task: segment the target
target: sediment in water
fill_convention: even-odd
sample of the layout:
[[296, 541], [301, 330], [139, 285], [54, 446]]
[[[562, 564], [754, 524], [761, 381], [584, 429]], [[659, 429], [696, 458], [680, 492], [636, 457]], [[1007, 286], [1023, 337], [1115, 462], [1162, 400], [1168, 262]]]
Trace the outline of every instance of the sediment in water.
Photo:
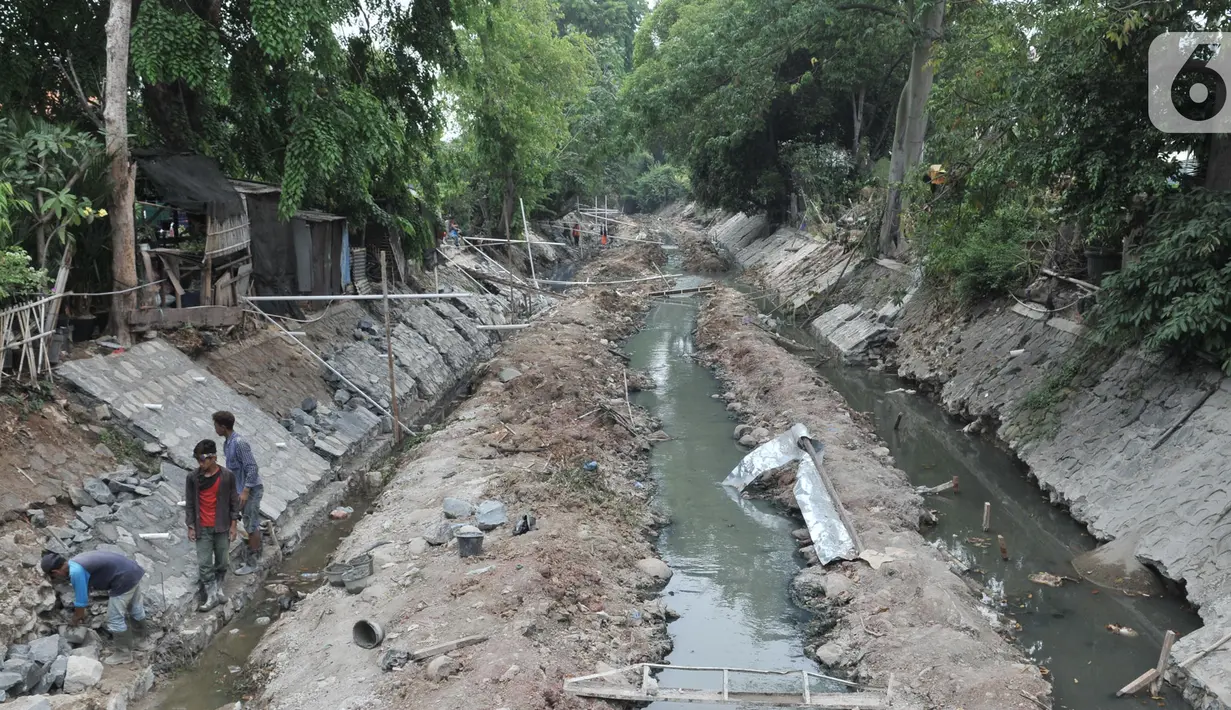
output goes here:
[[995, 616], [979, 604], [971, 589], [949, 569], [950, 562], [916, 532], [923, 507], [903, 473], [890, 465], [887, 455], [873, 453], [881, 446], [869, 429], [858, 421], [842, 399], [803, 362], [781, 349], [756, 323], [757, 313], [752, 301], [726, 287], [707, 299], [698, 322], [697, 338], [703, 360], [714, 368], [733, 394], [739, 415], [751, 423], [770, 423], [772, 431], [779, 431], [802, 421], [826, 447], [825, 465], [867, 548], [895, 558], [876, 570], [861, 562], [803, 570], [793, 585], [793, 597], [820, 615], [813, 631], [824, 633], [816, 653], [828, 665], [846, 669], [864, 681], [884, 685], [891, 673], [914, 704], [992, 710], [1038, 707], [1028, 696], [1047, 703], [1050, 687], [1036, 668], [1000, 634], [1006, 632]]

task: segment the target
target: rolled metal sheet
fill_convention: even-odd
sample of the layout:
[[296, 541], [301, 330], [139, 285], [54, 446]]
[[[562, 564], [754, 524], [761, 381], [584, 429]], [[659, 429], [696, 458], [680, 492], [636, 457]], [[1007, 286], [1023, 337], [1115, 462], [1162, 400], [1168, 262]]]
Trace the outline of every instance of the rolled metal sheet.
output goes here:
[[801, 437], [809, 436], [807, 428], [802, 424], [795, 424], [786, 432], [748, 453], [723, 481], [723, 485], [732, 487], [741, 492], [749, 485], [765, 473], [807, 456], [797, 443]]
[[[794, 493], [814, 545], [814, 549], [822, 565], [826, 565], [837, 559], [855, 560], [857, 553], [856, 546], [849, 532], [844, 525], [811, 457], [804, 453], [798, 466]], [[824, 446], [820, 441], [812, 440], [818, 459], [823, 462]]]

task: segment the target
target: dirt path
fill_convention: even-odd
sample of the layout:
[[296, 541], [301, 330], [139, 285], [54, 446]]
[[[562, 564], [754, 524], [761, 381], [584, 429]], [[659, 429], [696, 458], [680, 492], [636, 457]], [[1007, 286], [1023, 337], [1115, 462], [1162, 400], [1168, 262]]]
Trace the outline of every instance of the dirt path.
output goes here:
[[[883, 685], [891, 673], [913, 707], [999, 710], [1040, 708], [1027, 694], [1050, 706], [1049, 684], [1004, 637], [1001, 622], [975, 598], [964, 582], [949, 569], [948, 562], [917, 533], [923, 504], [870, 429], [810, 367], [778, 346], [758, 327], [755, 307], [747, 297], [724, 287], [709, 298], [699, 315], [697, 341], [704, 361], [713, 366], [734, 395], [735, 407], [746, 422], [778, 432], [799, 421], [826, 445], [825, 464], [865, 546], [895, 558], [875, 571], [863, 562], [808, 568], [795, 579], [792, 591], [798, 602], [819, 614], [813, 628], [823, 664], [844, 669], [869, 682]], [[789, 502], [793, 471], [777, 480], [779, 499]]]
[[[258, 706], [301, 710], [357, 708], [577, 708], [595, 704], [560, 694], [563, 677], [593, 672], [599, 662], [615, 666], [662, 657], [669, 647], [660, 605], [649, 601], [655, 583], [636, 563], [651, 556], [652, 518], [646, 457], [657, 423], [626, 402], [625, 361], [614, 351], [616, 342], [635, 331], [647, 306], [648, 284], [577, 292], [529, 328], [512, 337], [488, 367], [475, 392], [447, 422], [414, 449], [336, 556], [345, 560], [381, 539], [392, 542], [374, 551], [376, 570], [369, 587], [354, 597], [329, 586], [315, 592], [271, 628], [253, 657], [266, 675]], [[442, 501], [447, 495], [476, 503], [490, 498], [507, 504], [509, 523], [487, 533], [483, 556], [460, 559], [454, 541], [436, 548], [425, 541], [442, 525]], [[444, 679], [428, 678], [428, 663], [407, 662], [401, 670], [381, 671], [382, 654], [392, 649], [413, 650], [481, 633], [488, 640], [450, 653], [457, 672]], [[645, 276], [664, 260], [660, 249], [630, 245], [605, 254], [585, 270], [592, 276]], [[363, 651], [352, 642], [352, 625], [361, 618], [380, 622], [387, 635], [382, 648]], [[526, 512], [537, 517], [537, 530], [513, 537], [513, 523]]]

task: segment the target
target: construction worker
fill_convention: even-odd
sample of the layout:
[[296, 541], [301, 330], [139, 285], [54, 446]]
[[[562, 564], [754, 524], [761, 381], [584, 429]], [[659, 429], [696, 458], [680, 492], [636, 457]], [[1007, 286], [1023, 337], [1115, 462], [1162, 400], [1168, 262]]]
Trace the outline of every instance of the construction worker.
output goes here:
[[248, 575], [256, 571], [262, 551], [262, 543], [260, 507], [263, 496], [263, 484], [255, 457], [248, 442], [234, 431], [235, 416], [229, 411], [217, 411], [212, 416], [216, 434], [224, 439], [223, 451], [227, 465], [234, 474], [241, 512], [242, 528], [247, 537], [243, 565], [236, 571], [236, 575]]
[[204, 598], [197, 611], [208, 611], [227, 602], [223, 587], [229, 562], [229, 543], [237, 536], [237, 523], [240, 516], [239, 494], [236, 487], [234, 474], [217, 463], [217, 447], [213, 440], [207, 439], [199, 442], [194, 448], [193, 454], [199, 468], [185, 478], [185, 514], [189, 540], [195, 543], [200, 585]]
[[572, 239], [575, 247], [579, 246], [581, 233], [580, 230], [580, 226], [578, 223], [574, 223], [572, 227]]
[[89, 591], [105, 591], [109, 594], [106, 628], [112, 635], [121, 651], [132, 651], [133, 637], [125, 620], [130, 617], [137, 629], [143, 633], [146, 614], [143, 604], [140, 584], [145, 572], [136, 562], [116, 553], [98, 550], [81, 553], [68, 560], [58, 553], [48, 553], [42, 557], [40, 565], [43, 572], [54, 581], [69, 580], [74, 590], [74, 611], [72, 623], [77, 626], [83, 623], [89, 603]]

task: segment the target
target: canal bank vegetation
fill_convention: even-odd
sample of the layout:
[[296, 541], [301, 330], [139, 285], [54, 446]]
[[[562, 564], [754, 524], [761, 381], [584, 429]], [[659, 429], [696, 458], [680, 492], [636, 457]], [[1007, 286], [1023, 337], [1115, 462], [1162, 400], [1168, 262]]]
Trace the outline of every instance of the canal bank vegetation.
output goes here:
[[[1042, 3], [806, 3], [783, 0], [767, 3], [677, 0], [659, 4], [640, 27], [633, 74], [624, 88], [636, 135], [663, 148], [688, 171], [694, 195], [706, 205], [768, 214], [771, 223], [791, 222], [819, 232], [863, 193], [876, 204], [860, 235], [882, 256], [925, 261], [926, 278], [960, 307], [1017, 295], [1048, 272], [1101, 287], [1079, 316], [1108, 348], [1156, 348], [1189, 362], [1201, 354], [1231, 372], [1231, 344], [1226, 335], [1231, 292], [1223, 234], [1231, 205], [1228, 143], [1219, 136], [1162, 132], [1149, 122], [1149, 92], [1141, 90], [1151, 42], [1162, 33], [1215, 27], [1228, 9], [1226, 3], [1190, 8], [1158, 2], [1128, 4], [1078, 3], [1060, 7]], [[1186, 73], [1175, 84], [1177, 97], [1198, 78]]]

